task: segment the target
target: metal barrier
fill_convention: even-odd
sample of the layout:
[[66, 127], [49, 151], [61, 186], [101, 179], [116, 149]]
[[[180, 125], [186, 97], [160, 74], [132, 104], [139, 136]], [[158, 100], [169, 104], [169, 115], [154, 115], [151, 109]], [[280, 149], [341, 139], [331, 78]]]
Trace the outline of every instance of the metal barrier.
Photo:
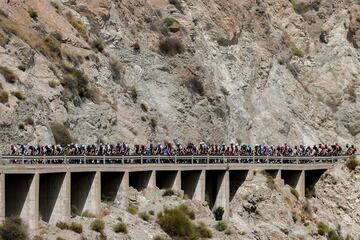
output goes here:
[[323, 156], [309, 157], [295, 156], [291, 157], [279, 156], [215, 156], [211, 155], [197, 156], [133, 156], [85, 156], [87, 155], [79, 156], [18, 156], [6, 155], [4, 156], [0, 156], [0, 161], [4, 164], [120, 164], [124, 165], [128, 164], [132, 165], [141, 164], [325, 164], [333, 164], [349, 158], [351, 156]]

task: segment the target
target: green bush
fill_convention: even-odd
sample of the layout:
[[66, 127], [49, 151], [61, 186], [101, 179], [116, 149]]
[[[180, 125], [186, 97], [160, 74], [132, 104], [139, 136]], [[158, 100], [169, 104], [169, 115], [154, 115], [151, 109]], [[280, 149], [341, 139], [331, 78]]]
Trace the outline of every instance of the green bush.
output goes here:
[[172, 237], [176, 238], [185, 239], [197, 239], [197, 234], [194, 227], [192, 223], [188, 217], [179, 207], [176, 207], [172, 209], [166, 209], [162, 212], [159, 213], [157, 217], [157, 221], [158, 223], [165, 232]]
[[292, 54], [301, 58], [303, 58], [305, 55], [303, 51], [297, 48], [293, 48], [292, 50]]
[[88, 210], [85, 210], [81, 215], [82, 217], [91, 218], [95, 218], [95, 215]]
[[291, 194], [297, 198], [298, 199], [299, 199], [299, 195], [300, 196], [297, 190], [293, 188], [292, 187], [290, 191], [291, 193]]
[[22, 92], [20, 91], [15, 91], [13, 94], [16, 98], [22, 101], [24, 101], [26, 98]]
[[56, 227], [57, 227], [62, 230], [65, 230], [70, 228], [70, 225], [69, 227], [68, 223], [60, 221], [56, 223]]
[[80, 223], [72, 222], [69, 227], [69, 231], [70, 230], [74, 232], [79, 233], [79, 234], [83, 232], [83, 228], [81, 224]]
[[357, 168], [356, 167], [360, 165], [359, 161], [357, 160], [355, 156], [351, 156], [346, 162], [346, 167], [350, 170], [348, 171], [353, 171]]
[[11, 83], [15, 83], [18, 78], [16, 75], [12, 70], [5, 66], [0, 66], [0, 74], [2, 74], [7, 82]]
[[160, 235], [158, 235], [154, 237], [153, 240], [169, 240], [166, 236]]
[[27, 240], [29, 239], [27, 231], [21, 219], [17, 217], [13, 217], [9, 218], [6, 218], [0, 227], [0, 238], [6, 240]]
[[100, 53], [101, 52], [103, 51], [105, 47], [103, 41], [100, 39], [96, 39], [94, 40], [93, 40], [92, 44], [93, 48], [97, 49]]
[[321, 222], [320, 221], [317, 225], [318, 233], [319, 234], [323, 236], [325, 236], [330, 230], [330, 228], [325, 223]]
[[125, 233], [126, 235], [127, 231], [127, 228], [125, 224], [126, 223], [121, 222], [117, 222], [119, 223], [114, 224], [112, 228], [115, 233]]
[[146, 212], [141, 212], [139, 215], [143, 220], [148, 222], [150, 219], [150, 215]]
[[343, 240], [343, 238], [339, 236], [337, 232], [335, 230], [331, 229], [328, 233], [327, 235], [327, 239], [330, 240]]
[[[69, 144], [73, 142], [73, 138], [71, 137], [70, 133], [66, 127], [65, 128], [64, 124], [57, 122], [53, 122], [49, 124], [52, 131], [56, 144]], [[81, 213], [77, 207], [73, 205], [71, 207], [72, 214], [79, 215], [81, 215]]]
[[226, 229], [224, 233], [227, 235], [231, 235], [232, 233], [232, 232], [229, 228], [227, 229]]
[[0, 103], [6, 103], [8, 102], [9, 94], [6, 90], [1, 90], [0, 95]]
[[226, 230], [228, 227], [227, 223], [225, 221], [221, 220], [222, 221], [219, 221], [215, 227], [217, 230], [221, 232]]
[[19, 130], [24, 130], [25, 129], [25, 125], [22, 123], [21, 122], [18, 126]]
[[202, 222], [200, 222], [196, 228], [196, 230], [202, 240], [203, 239], [212, 238], [212, 231]]
[[192, 220], [196, 219], [195, 218], [195, 215], [194, 210], [183, 204], [178, 207]]
[[131, 203], [129, 203], [127, 210], [130, 214], [134, 215], [137, 214], [138, 210], [138, 207]]
[[96, 219], [91, 223], [90, 227], [92, 230], [97, 232], [102, 233], [105, 227], [105, 224], [103, 220], [101, 219]]
[[176, 23], [177, 23], [179, 22], [175, 19], [171, 17], [168, 17], [163, 20], [165, 21], [163, 21], [166, 26], [169, 27]]
[[174, 190], [170, 189], [166, 189], [163, 193], [162, 195], [163, 197], [167, 196], [171, 196], [175, 195], [175, 194]]
[[37, 12], [32, 9], [31, 8], [28, 12], [30, 17], [36, 21], [38, 20], [38, 16]]
[[216, 221], [221, 221], [224, 213], [224, 208], [222, 207], [217, 207], [214, 211], [213, 213]]
[[177, 54], [182, 54], [180, 53], [184, 52], [184, 48], [183, 44], [180, 39], [168, 37], [161, 40], [160, 39], [159, 48], [160, 52], [167, 55], [173, 56]]

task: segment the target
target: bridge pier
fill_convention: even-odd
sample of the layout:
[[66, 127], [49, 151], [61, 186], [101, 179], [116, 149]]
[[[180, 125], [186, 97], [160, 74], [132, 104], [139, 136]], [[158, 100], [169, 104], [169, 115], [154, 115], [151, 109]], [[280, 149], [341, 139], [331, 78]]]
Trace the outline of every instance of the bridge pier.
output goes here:
[[229, 173], [229, 183], [230, 187], [229, 194], [229, 201], [231, 202], [235, 196], [237, 192], [243, 183], [244, 183], [248, 176], [249, 172], [249, 170], [230, 170]]
[[0, 222], [2, 222], [5, 218], [5, 186], [5, 174], [2, 172], [1, 171], [0, 178]]
[[70, 202], [71, 186], [70, 172], [64, 173], [56, 173], [40, 174], [40, 178], [39, 207], [40, 215], [43, 220], [51, 224], [54, 224], [59, 221], [64, 221], [68, 220], [71, 216], [71, 206]]
[[183, 190], [185, 195], [190, 199], [199, 201], [204, 202], [205, 200], [205, 178], [206, 174], [205, 170], [185, 170], [181, 171], [181, 190]]
[[229, 215], [229, 202], [230, 194], [229, 175], [229, 171], [221, 170], [208, 170], [206, 173], [206, 193], [207, 201], [211, 210], [215, 210], [217, 207], [221, 207], [224, 209], [224, 213], [223, 218], [227, 219]]
[[5, 217], [17, 216], [21, 217], [25, 224], [27, 224], [30, 230], [38, 229], [39, 213], [39, 173], [33, 174], [5, 174]]
[[314, 187], [317, 182], [325, 171], [324, 169], [320, 169], [318, 170], [305, 170], [305, 195], [307, 196], [305, 197], [314, 195]]
[[79, 213], [84, 213], [82, 212], [88, 211], [93, 214], [96, 215], [100, 214], [101, 208], [100, 204], [101, 200], [101, 177], [100, 172], [82, 172], [78, 173], [71, 173], [71, 206], [76, 207], [79, 211]]
[[281, 170], [281, 177], [284, 181], [284, 183], [297, 190], [298, 193], [300, 198], [305, 198], [305, 171], [303, 170]]
[[154, 189], [156, 186], [156, 171], [152, 170], [154, 171], [143, 171], [129, 172], [129, 185], [139, 191], [141, 191], [147, 188], [152, 189]]

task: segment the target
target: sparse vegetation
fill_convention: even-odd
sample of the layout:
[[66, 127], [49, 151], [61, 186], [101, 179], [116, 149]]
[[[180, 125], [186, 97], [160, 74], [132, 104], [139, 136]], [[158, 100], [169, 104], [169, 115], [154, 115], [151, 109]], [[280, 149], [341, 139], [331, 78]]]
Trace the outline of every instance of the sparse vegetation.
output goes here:
[[168, 17], [163, 20], [165, 21], [163, 21], [166, 26], [169, 27], [176, 23], [177, 23], [179, 22], [175, 19], [171, 17]]
[[292, 54], [295, 56], [302, 58], [305, 56], [304, 52], [301, 50], [297, 48], [293, 48], [292, 50]]
[[56, 223], [56, 227], [57, 227], [62, 230], [69, 229], [69, 227], [68, 223], [60, 221]]
[[90, 228], [94, 231], [101, 233], [102, 233], [105, 227], [105, 222], [101, 219], [97, 218], [99, 219], [96, 219], [91, 223]]
[[61, 50], [61, 44], [60, 42], [54, 35], [50, 34], [46, 36], [43, 41], [44, 44], [40, 47], [40, 52], [46, 56], [53, 58], [61, 58], [62, 55]]
[[[53, 122], [49, 124], [52, 131], [56, 144], [68, 144], [72, 143], [73, 139], [70, 134], [70, 133], [66, 127], [65, 128], [64, 124], [57, 122]], [[72, 205], [71, 208], [72, 213], [76, 214], [74, 215], [79, 215], [81, 214], [79, 210], [79, 209], [76, 208], [76, 206]]]
[[127, 210], [130, 214], [135, 215], [136, 215], [138, 211], [138, 207], [131, 203], [129, 203]]
[[69, 231], [70, 230], [74, 232], [79, 233], [79, 234], [82, 233], [83, 229], [82, 225], [80, 223], [72, 222], [69, 227]]
[[154, 237], [153, 240], [169, 240], [166, 236], [160, 235], [158, 235]]
[[221, 220], [222, 221], [218, 221], [215, 227], [216, 229], [217, 230], [221, 232], [226, 230], [228, 227], [227, 223], [225, 221]]
[[179, 206], [180, 210], [184, 212], [191, 220], [194, 220], [195, 219], [195, 215], [194, 210], [183, 204]]
[[166, 189], [163, 193], [162, 195], [163, 197], [167, 196], [171, 196], [175, 195], [175, 194], [174, 190], [170, 189]]
[[343, 240], [343, 238], [339, 236], [339, 234], [334, 230], [332, 229], [331, 228], [327, 234], [327, 239], [330, 240]]
[[102, 96], [100, 91], [96, 86], [92, 86], [88, 88], [87, 92], [87, 96], [92, 102], [96, 104], [100, 104], [102, 100]]
[[86, 97], [88, 93], [88, 80], [84, 73], [81, 71], [77, 69], [73, 68], [69, 68], [65, 67], [64, 72], [65, 70], [65, 73], [63, 77], [63, 85], [69, 89], [74, 93], [76, 93], [81, 97]]
[[195, 239], [197, 238], [197, 234], [194, 227], [192, 223], [188, 217], [179, 207], [174, 207], [176, 208], [169, 209], [165, 209], [164, 211], [159, 213], [157, 217], [157, 221], [158, 223], [165, 232], [172, 237], [176, 238], [187, 239]]
[[353, 171], [357, 168], [356, 167], [360, 165], [359, 161], [357, 160], [355, 156], [351, 156], [346, 162], [346, 167], [350, 170], [348, 171]]
[[0, 239], [9, 240], [27, 240], [29, 239], [26, 227], [24, 226], [22, 221], [20, 218], [16, 217], [12, 217], [10, 218], [6, 218], [0, 227]]
[[291, 193], [291, 194], [297, 198], [298, 200], [300, 196], [297, 190], [293, 188], [292, 187], [290, 191]]
[[149, 210], [149, 214], [151, 215], [155, 215], [155, 214], [154, 210]]
[[137, 90], [135, 86], [134, 86], [130, 88], [129, 93], [129, 94], [135, 104], [137, 101], [138, 95]]
[[8, 101], [9, 95], [8, 91], [4, 90], [1, 90], [0, 93], [0, 103], [7, 103]]
[[145, 112], [148, 112], [148, 107], [146, 103], [141, 103], [140, 105], [141, 109]]
[[150, 215], [146, 212], [141, 212], [139, 215], [143, 220], [148, 222], [150, 219]]
[[87, 39], [88, 37], [88, 33], [87, 29], [84, 24], [81, 20], [76, 18], [69, 12], [67, 14], [67, 18], [69, 22], [79, 33], [84, 39]]
[[27, 125], [29, 125], [33, 126], [34, 124], [34, 119], [33, 121], [32, 117], [28, 116], [30, 117], [28, 117], [24, 119], [24, 123]]
[[216, 221], [221, 221], [223, 217], [224, 212], [224, 208], [222, 207], [217, 207], [214, 211], [213, 213]]
[[82, 217], [91, 218], [95, 218], [95, 215], [88, 210], [85, 210], [81, 215]]
[[37, 12], [32, 9], [31, 8], [28, 12], [30, 17], [34, 20], [37, 21], [38, 20], [38, 16]]
[[226, 229], [224, 233], [227, 235], [231, 235], [232, 233], [232, 232], [229, 227], [228, 229]]
[[200, 80], [198, 76], [194, 76], [187, 80], [186, 82], [186, 86], [191, 92], [201, 95], [199, 96], [204, 96], [205, 92], [204, 85], [203, 87], [203, 82]]
[[123, 65], [119, 61], [114, 58], [110, 58], [110, 65], [111, 67], [113, 80], [118, 83], [121, 79], [124, 73], [125, 73], [125, 69]]
[[56, 240], [67, 240], [61, 237], [57, 237]]
[[155, 129], [157, 125], [157, 120], [155, 118], [151, 118], [150, 121], [150, 125], [152, 129]]
[[168, 55], [173, 56], [177, 54], [182, 54], [180, 53], [184, 52], [184, 48], [183, 44], [180, 39], [169, 37], [160, 40], [159, 47], [161, 53]]
[[330, 231], [330, 230], [329, 226], [322, 222], [320, 222], [317, 224], [318, 234], [324, 236]]
[[22, 92], [20, 91], [16, 91], [12, 94], [19, 100], [24, 101], [26, 98]]
[[54, 80], [50, 80], [48, 83], [51, 88], [53, 88], [57, 87], [59, 83], [57, 82], [59, 81]]
[[127, 228], [125, 224], [126, 223], [124, 223], [120, 221], [121, 222], [119, 222], [115, 224], [114, 224], [112, 228], [115, 233], [125, 233], [126, 235], [127, 231]]
[[137, 42], [136, 42], [132, 44], [132, 49], [133, 47], [134, 51], [139, 52], [140, 50], [140, 44]]
[[200, 222], [196, 228], [196, 230], [202, 240], [203, 239], [212, 238], [212, 231], [202, 222]]
[[92, 41], [92, 44], [93, 48], [100, 52], [102, 52], [103, 51], [105, 47], [103, 41], [100, 39], [96, 39]]
[[59, 13], [59, 12], [61, 9], [60, 5], [56, 0], [52, 0], [51, 3], [51, 5], [55, 8], [58, 13]]
[[3, 47], [9, 42], [9, 37], [4, 33], [0, 32], [0, 46], [4, 46]]
[[22, 123], [21, 122], [18, 126], [19, 130], [24, 130], [25, 129], [25, 125]]
[[2, 74], [7, 82], [11, 83], [15, 83], [18, 78], [14, 72], [9, 68], [5, 66], [0, 66], [0, 74]]

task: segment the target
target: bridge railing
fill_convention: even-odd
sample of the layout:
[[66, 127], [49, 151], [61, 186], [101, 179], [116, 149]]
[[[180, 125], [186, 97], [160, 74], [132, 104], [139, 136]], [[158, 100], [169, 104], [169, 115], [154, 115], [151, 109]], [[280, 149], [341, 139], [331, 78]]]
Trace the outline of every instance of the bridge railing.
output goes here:
[[291, 157], [279, 156], [227, 156], [223, 155], [219, 156], [208, 155], [200, 156], [105, 156], [88, 156], [84, 155], [82, 156], [2, 156], [0, 157], [2, 164], [119, 164], [123, 165], [150, 164], [325, 164], [323, 163], [332, 164], [342, 160], [348, 159], [351, 156], [323, 156], [309, 157], [295, 156]]

